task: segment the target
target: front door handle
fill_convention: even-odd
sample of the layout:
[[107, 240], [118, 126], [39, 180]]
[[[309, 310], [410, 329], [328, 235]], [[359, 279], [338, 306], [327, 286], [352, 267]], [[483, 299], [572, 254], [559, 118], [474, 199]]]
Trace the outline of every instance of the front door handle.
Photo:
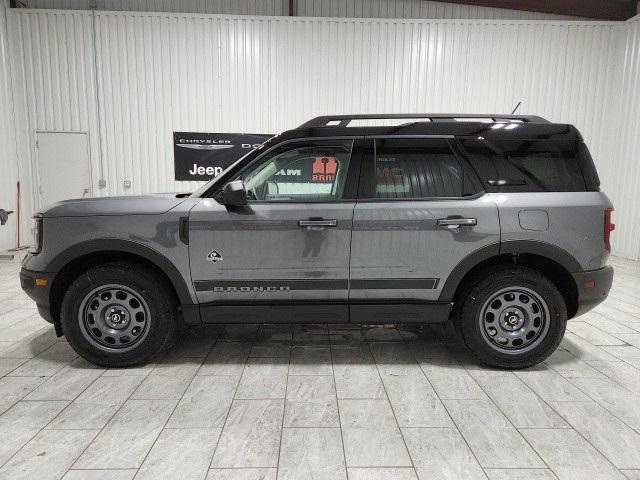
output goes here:
[[437, 226], [445, 226], [450, 229], [456, 229], [462, 226], [477, 226], [477, 218], [443, 218], [437, 220]]
[[328, 220], [320, 218], [313, 218], [313, 217], [307, 220], [298, 220], [298, 226], [307, 228], [309, 230], [316, 230], [323, 229], [326, 227], [337, 227], [337, 220], [333, 219]]

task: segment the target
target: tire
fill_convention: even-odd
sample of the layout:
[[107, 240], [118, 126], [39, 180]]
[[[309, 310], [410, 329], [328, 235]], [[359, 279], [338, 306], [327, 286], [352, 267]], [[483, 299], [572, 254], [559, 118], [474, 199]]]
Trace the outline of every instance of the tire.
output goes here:
[[481, 362], [493, 367], [515, 369], [530, 367], [543, 361], [558, 347], [564, 335], [567, 319], [567, 312], [564, 299], [555, 284], [539, 272], [530, 268], [514, 265], [505, 266], [501, 265], [484, 270], [465, 284], [454, 307], [453, 318], [456, 330], [472, 354]]
[[178, 310], [173, 293], [158, 275], [137, 265], [125, 263], [110, 263], [91, 268], [74, 280], [64, 296], [61, 308], [61, 325], [67, 341], [80, 356], [97, 365], [105, 367], [130, 367], [146, 363], [163, 352], [172, 344], [177, 327]]

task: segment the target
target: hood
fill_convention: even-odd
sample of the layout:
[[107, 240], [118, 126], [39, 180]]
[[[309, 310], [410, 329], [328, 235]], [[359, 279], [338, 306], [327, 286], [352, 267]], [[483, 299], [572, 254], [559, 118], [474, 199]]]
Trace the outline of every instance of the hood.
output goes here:
[[48, 206], [40, 212], [45, 218], [60, 217], [76, 217], [110, 215], [143, 215], [162, 214], [174, 208], [185, 200], [185, 198], [177, 198], [175, 192], [165, 194], [154, 194], [135, 196], [105, 197], [99, 197], [65, 200]]

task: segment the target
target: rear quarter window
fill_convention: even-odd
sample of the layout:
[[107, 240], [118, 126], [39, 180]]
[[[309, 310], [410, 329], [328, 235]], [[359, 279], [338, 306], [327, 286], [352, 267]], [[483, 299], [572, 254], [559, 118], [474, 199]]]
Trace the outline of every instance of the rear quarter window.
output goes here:
[[494, 191], [511, 192], [521, 192], [560, 191], [567, 192], [587, 190], [584, 174], [580, 164], [576, 142], [561, 140], [474, 140], [462, 140], [463, 146], [470, 158], [472, 165], [477, 169], [480, 176]]

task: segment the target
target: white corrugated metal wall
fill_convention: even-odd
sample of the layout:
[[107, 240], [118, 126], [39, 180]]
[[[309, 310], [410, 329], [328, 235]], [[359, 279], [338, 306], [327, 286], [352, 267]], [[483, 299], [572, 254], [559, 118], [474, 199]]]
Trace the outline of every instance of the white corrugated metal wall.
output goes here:
[[289, 5], [289, 0], [26, 0], [26, 5], [30, 8], [82, 9], [87, 10], [94, 6], [97, 10], [122, 11], [173, 12], [219, 14], [246, 15], [288, 15]]
[[616, 208], [615, 217], [617, 226], [613, 238], [616, 251], [629, 258], [640, 259], [640, 87], [640, 16], [627, 22], [625, 52], [621, 68], [622, 78], [617, 84], [619, 96], [616, 100], [616, 114], [611, 120], [615, 127], [615, 143], [611, 151], [612, 155], [606, 159], [606, 163], [599, 168], [605, 174], [605, 182], [613, 199]]
[[[10, 77], [8, 41], [6, 16], [7, 0], [0, 0], [0, 209], [17, 211], [16, 190], [16, 182], [19, 177], [15, 138], [13, 134], [13, 104]], [[16, 246], [16, 213], [10, 216], [6, 225], [0, 227], [0, 251]]]
[[524, 11], [448, 3], [444, 2], [420, 0], [297, 0], [297, 15], [305, 16], [344, 17], [367, 18], [402, 18], [409, 19], [413, 18], [428, 19], [451, 19], [455, 18], [464, 19], [513, 19], [532, 20], [569, 19], [573, 17], [566, 16]]
[[[509, 111], [522, 99], [521, 113], [538, 113], [555, 120], [577, 123], [596, 150], [600, 148], [602, 116], [595, 114], [607, 107], [611, 84], [607, 80], [614, 69], [620, 34], [616, 23], [550, 23], [474, 21], [330, 20], [277, 17], [229, 17], [170, 14], [95, 12], [98, 107], [95, 103], [91, 12], [16, 10], [10, 30], [22, 53], [23, 78], [17, 77], [16, 83], [26, 85], [29, 129], [90, 131], [95, 172], [100, 172], [98, 141], [102, 143], [102, 160], [108, 195], [194, 188], [189, 184], [173, 181], [171, 130], [275, 132], [294, 127], [312, 115], [335, 112], [450, 111]], [[133, 180], [131, 192], [123, 190], [123, 180]]]
[[[632, 208], [617, 199], [619, 185], [627, 180], [624, 168], [608, 171], [619, 115], [615, 112], [622, 72], [627, 24], [610, 22], [549, 22], [498, 20], [393, 20], [272, 17], [236, 17], [190, 14], [16, 10], [9, 13], [14, 84], [25, 86], [25, 114], [16, 118], [29, 156], [33, 158], [33, 134], [37, 129], [89, 131], [94, 191], [100, 195], [193, 189], [190, 183], [173, 181], [172, 131], [244, 131], [269, 134], [293, 127], [313, 115], [342, 112], [495, 111], [508, 113], [519, 100], [523, 102], [518, 113], [531, 113], [578, 125], [591, 147], [608, 190], [618, 205], [617, 217], [627, 216]], [[617, 239], [615, 252], [630, 257], [638, 257], [637, 244]], [[101, 177], [108, 181], [105, 190], [97, 187]], [[132, 188], [124, 189], [123, 181], [132, 180]], [[622, 227], [617, 236], [627, 235]]]
[[[76, 11], [72, 13], [40, 11], [24, 15], [22, 10], [10, 9], [8, 13], [8, 26], [11, 56], [12, 94], [17, 106], [15, 110], [15, 132], [21, 166], [23, 221], [21, 231], [24, 239], [30, 236], [30, 216], [40, 207], [35, 189], [37, 182], [35, 131], [55, 131], [88, 132], [94, 173], [99, 160], [95, 68], [92, 29], [93, 13]], [[98, 178], [94, 175], [92, 182], [95, 186]]]
[[[576, 17], [506, 9], [463, 5], [427, 0], [295, 0], [294, 7], [296, 16], [348, 17], [353, 18], [394, 18], [451, 19], [455, 18], [468, 19], [517, 19], [530, 20], [571, 19]], [[98, 10], [121, 11], [169, 12], [223, 14], [266, 15], [289, 15], [289, 0], [283, 0], [21, 0], [30, 8], [87, 9], [94, 7]]]

